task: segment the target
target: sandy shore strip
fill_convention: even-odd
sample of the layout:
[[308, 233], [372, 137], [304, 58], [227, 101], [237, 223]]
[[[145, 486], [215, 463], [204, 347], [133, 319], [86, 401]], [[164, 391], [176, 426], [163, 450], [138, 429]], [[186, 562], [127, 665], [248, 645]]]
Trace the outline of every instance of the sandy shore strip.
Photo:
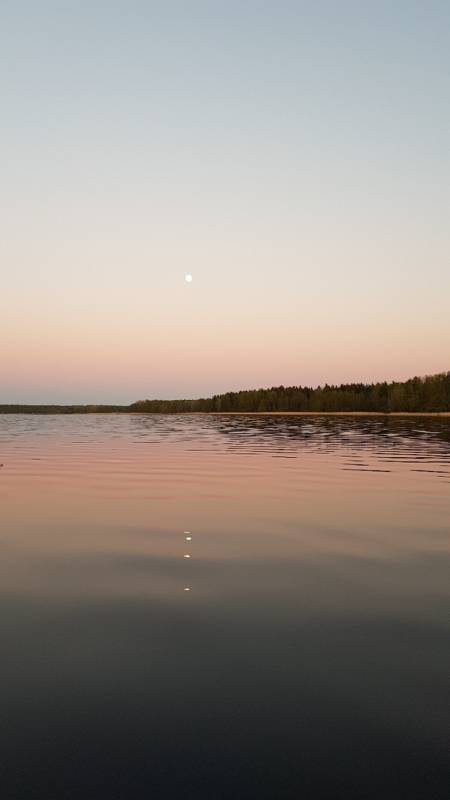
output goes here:
[[450, 412], [389, 412], [367, 411], [267, 411], [261, 412], [239, 411], [217, 411], [215, 412], [179, 412], [179, 414], [198, 415], [233, 416], [341, 416], [348, 417], [352, 416], [371, 417], [435, 417], [450, 418]]

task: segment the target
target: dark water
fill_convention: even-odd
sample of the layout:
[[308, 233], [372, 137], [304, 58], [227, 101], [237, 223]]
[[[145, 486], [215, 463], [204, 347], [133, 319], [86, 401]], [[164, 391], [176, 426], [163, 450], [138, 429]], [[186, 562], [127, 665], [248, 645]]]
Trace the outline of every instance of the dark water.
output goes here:
[[1, 799], [134, 798], [373, 798], [387, 800], [448, 798], [448, 747], [450, 460], [450, 419], [84, 416], [80, 417], [10, 417], [0, 417], [0, 485]]

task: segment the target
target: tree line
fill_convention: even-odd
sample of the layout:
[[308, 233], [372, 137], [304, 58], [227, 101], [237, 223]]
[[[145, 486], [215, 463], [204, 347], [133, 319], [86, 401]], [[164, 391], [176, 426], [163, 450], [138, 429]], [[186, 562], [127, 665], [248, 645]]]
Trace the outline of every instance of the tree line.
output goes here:
[[320, 386], [316, 388], [296, 386], [279, 386], [266, 389], [245, 390], [216, 395], [210, 398], [190, 400], [143, 400], [132, 404], [128, 410], [149, 413], [223, 412], [274, 412], [281, 411], [336, 412], [340, 411], [377, 412], [435, 412], [450, 411], [450, 371], [436, 375], [413, 378], [404, 382], [384, 382], [368, 384], [358, 383]]
[[75, 405], [69, 406], [47, 405], [0, 405], [0, 413], [68, 414], [81, 413], [178, 413], [239, 412], [379, 412], [383, 413], [398, 412], [450, 412], [450, 371], [425, 377], [415, 377], [403, 382], [356, 383], [320, 386], [316, 388], [297, 386], [281, 386], [217, 394], [210, 398], [171, 400], [140, 400], [128, 406], [110, 405]]

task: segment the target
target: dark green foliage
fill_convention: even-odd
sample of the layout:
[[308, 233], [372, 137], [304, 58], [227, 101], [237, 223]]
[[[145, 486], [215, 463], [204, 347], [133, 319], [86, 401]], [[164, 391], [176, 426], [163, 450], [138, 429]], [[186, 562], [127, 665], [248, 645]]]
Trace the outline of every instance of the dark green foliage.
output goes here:
[[9, 404], [7, 405], [0, 405], [0, 414], [75, 414], [98, 413], [108, 413], [125, 412], [129, 410], [129, 406], [103, 405], [32, 405]]
[[325, 386], [314, 389], [307, 387], [273, 387], [269, 389], [247, 390], [216, 395], [209, 399], [164, 401], [160, 400], [146, 400], [135, 403], [128, 407], [130, 411], [153, 413], [220, 412], [273, 412], [280, 411], [339, 412], [437, 412], [450, 411], [450, 371], [436, 375], [420, 378], [416, 377], [404, 382], [368, 384], [345, 384], [338, 386]]
[[179, 400], [142, 400], [128, 406], [100, 405], [76, 406], [32, 406], [6, 405], [0, 406], [0, 413], [70, 414], [79, 413], [154, 413], [251, 412], [287, 412], [298, 411], [321, 412], [441, 412], [450, 411], [450, 371], [431, 376], [413, 378], [405, 382], [366, 384], [343, 384], [339, 386], [327, 385], [315, 389], [297, 386], [230, 392], [207, 399]]

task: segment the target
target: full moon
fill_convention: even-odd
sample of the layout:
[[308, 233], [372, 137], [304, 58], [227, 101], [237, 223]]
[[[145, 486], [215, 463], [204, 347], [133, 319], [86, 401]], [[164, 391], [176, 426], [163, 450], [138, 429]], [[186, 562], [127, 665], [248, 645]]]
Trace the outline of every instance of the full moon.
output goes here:
[[189, 273], [185, 275], [185, 280], [187, 283], [191, 283], [193, 279], [193, 278], [192, 274]]

